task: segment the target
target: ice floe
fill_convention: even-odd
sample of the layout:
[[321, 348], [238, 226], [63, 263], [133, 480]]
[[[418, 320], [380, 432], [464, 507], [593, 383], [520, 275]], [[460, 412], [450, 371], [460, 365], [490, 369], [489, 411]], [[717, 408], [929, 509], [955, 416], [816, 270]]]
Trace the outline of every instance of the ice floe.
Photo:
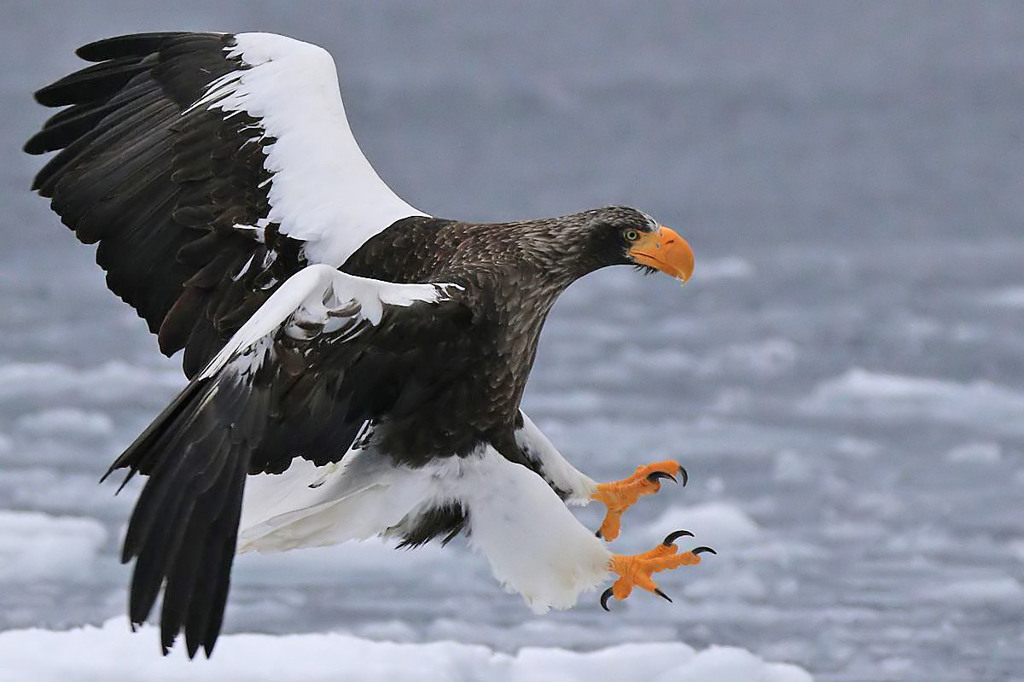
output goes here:
[[[410, 628], [415, 639], [406, 641], [424, 641], [451, 640], [469, 644], [481, 644], [507, 651], [512, 651], [542, 643], [547, 646], [577, 650], [602, 648], [611, 640], [623, 643], [660, 641], [669, 642], [676, 640], [676, 628], [670, 624], [661, 625], [646, 623], [639, 625], [613, 621], [598, 629], [591, 624], [571, 623], [544, 617], [536, 617], [508, 626], [491, 625], [452, 618], [439, 618], [428, 624], [420, 633]], [[363, 636], [371, 636], [369, 631], [361, 629], [354, 633]]]
[[102, 412], [90, 411], [74, 408], [57, 408], [53, 409], [45, 409], [23, 415], [17, 419], [16, 426], [19, 431], [31, 435], [105, 436], [114, 432], [114, 426], [111, 418]]
[[1003, 433], [1024, 434], [1024, 394], [986, 381], [964, 383], [948, 380], [880, 373], [854, 368], [836, 378], [820, 383], [798, 408], [804, 413], [812, 415], [856, 417], [890, 421], [921, 419], [990, 429]]
[[983, 302], [990, 305], [1013, 308], [1024, 308], [1024, 286], [1018, 286], [1014, 287], [1009, 287], [992, 292], [982, 297]]
[[923, 586], [920, 593], [922, 598], [957, 604], [992, 604], [1017, 609], [1024, 605], [1024, 587], [1011, 576], [994, 574], [976, 577], [963, 577], [939, 584], [931, 584]]
[[[119, 361], [112, 361], [90, 368], [78, 368], [58, 363], [14, 363], [0, 366], [0, 400], [48, 399], [64, 396], [87, 399], [91, 402], [112, 402], [136, 399], [140, 396], [151, 395], [155, 389], [170, 393], [172, 389], [184, 386], [185, 381], [179, 370], [172, 368], [158, 369], [129, 364]], [[160, 402], [167, 398], [162, 395]]]
[[955, 446], [946, 453], [946, 461], [957, 463], [973, 463], [990, 464], [1000, 461], [1002, 454], [1002, 449], [999, 443], [988, 441], [979, 441], [977, 442], [970, 442]]
[[809, 458], [793, 450], [786, 449], [776, 455], [773, 467], [773, 479], [780, 482], [803, 482], [809, 480], [815, 472], [815, 468]]
[[108, 481], [102, 485], [99, 480], [102, 470], [83, 472], [60, 471], [49, 467], [6, 468], [0, 475], [0, 498], [7, 505], [18, 508], [58, 514], [79, 515], [83, 514], [104, 516], [116, 513], [120, 521], [127, 517], [134, 502], [137, 483], [133, 482], [117, 496], [115, 492], [120, 482]]
[[768, 590], [763, 580], [752, 569], [728, 567], [717, 571], [712, 576], [703, 577], [707, 574], [694, 574], [702, 577], [690, 577], [683, 591], [684, 596], [690, 599], [713, 599], [719, 602], [734, 600], [755, 601], [763, 599], [767, 595]]
[[742, 546], [758, 536], [759, 525], [748, 515], [735, 505], [722, 502], [712, 502], [693, 506], [673, 506], [667, 509], [644, 529], [648, 540], [656, 542], [662, 540], [666, 534], [677, 529], [685, 529], [693, 532], [698, 544], [704, 542], [714, 545], [716, 549]]
[[701, 261], [696, 268], [694, 274], [693, 282], [706, 282], [727, 279], [747, 279], [753, 276], [756, 271], [753, 265], [745, 259], [735, 256], [728, 256], [720, 258]]
[[45, 580], [60, 579], [80, 579], [90, 571], [107, 538], [107, 532], [104, 526], [94, 519], [73, 517], [56, 517], [36, 512], [0, 511], [0, 583], [34, 583]]
[[371, 681], [433, 682], [437, 680], [463, 680], [467, 682], [563, 682], [582, 681], [721, 682], [810, 682], [811, 676], [797, 665], [770, 663], [743, 648], [713, 647], [697, 652], [686, 644], [673, 642], [624, 644], [588, 652], [539, 647], [523, 648], [514, 654], [499, 653], [485, 646], [444, 641], [420, 644], [373, 641], [339, 633], [274, 636], [261, 634], [223, 635], [212, 658], [187, 661], [180, 647], [166, 658], [159, 655], [156, 629], [146, 626], [133, 635], [123, 617], [106, 621], [101, 627], [87, 626], [67, 631], [34, 629], [12, 630], [0, 633], [0, 682], [88, 680], [138, 679], [270, 682], [301, 679], [305, 682], [347, 680]]

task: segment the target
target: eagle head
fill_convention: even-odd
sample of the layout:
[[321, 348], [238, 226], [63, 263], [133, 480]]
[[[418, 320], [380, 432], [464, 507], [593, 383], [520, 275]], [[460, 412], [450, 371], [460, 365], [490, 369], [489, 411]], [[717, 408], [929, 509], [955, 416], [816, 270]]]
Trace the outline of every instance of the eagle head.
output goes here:
[[576, 229], [583, 233], [583, 238], [578, 240], [577, 258], [587, 263], [587, 271], [610, 265], [621, 264], [633, 265], [650, 272], [659, 271], [685, 282], [691, 277], [694, 267], [694, 254], [687, 241], [672, 229], [661, 225], [648, 214], [633, 208], [613, 206], [577, 214]]

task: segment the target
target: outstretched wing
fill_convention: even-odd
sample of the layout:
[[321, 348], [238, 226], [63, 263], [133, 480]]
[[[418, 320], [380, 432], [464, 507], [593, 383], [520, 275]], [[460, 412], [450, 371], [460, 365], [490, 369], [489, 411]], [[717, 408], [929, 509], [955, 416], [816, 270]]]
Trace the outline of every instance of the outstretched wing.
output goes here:
[[88, 44], [77, 55], [96, 64], [68, 76], [35, 93], [40, 104], [63, 108], [24, 147], [31, 154], [59, 151], [40, 171], [33, 185], [84, 243], [99, 243], [96, 260], [106, 270], [109, 287], [143, 316], [167, 356], [185, 347], [184, 369], [192, 377], [283, 281], [309, 263], [339, 266], [368, 239], [400, 219], [423, 214], [399, 199], [376, 174], [360, 150], [348, 126], [332, 57], [319, 47], [273, 34], [154, 33], [123, 36]]
[[130, 521], [121, 560], [137, 559], [131, 587], [129, 612], [133, 624], [146, 620], [162, 585], [166, 585], [161, 618], [162, 643], [166, 650], [183, 629], [190, 657], [202, 646], [209, 654], [219, 633], [235, 548], [246, 473], [282, 471], [297, 453], [320, 462], [337, 461], [349, 447], [362, 424], [413, 400], [420, 406], [462, 370], [443, 361], [453, 355], [445, 344], [455, 343], [472, 316], [460, 299], [461, 287], [449, 284], [395, 284], [349, 276], [325, 265], [313, 265], [296, 274], [275, 293], [112, 466], [149, 475]]

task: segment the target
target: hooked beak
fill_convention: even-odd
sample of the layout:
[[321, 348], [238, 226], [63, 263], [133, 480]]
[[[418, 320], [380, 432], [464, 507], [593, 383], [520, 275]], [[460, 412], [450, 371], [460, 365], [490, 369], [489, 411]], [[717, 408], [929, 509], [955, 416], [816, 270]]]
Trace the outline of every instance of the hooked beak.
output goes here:
[[628, 251], [628, 255], [638, 264], [654, 268], [685, 283], [691, 277], [694, 267], [694, 254], [686, 240], [673, 230], [661, 225], [657, 231], [642, 234]]

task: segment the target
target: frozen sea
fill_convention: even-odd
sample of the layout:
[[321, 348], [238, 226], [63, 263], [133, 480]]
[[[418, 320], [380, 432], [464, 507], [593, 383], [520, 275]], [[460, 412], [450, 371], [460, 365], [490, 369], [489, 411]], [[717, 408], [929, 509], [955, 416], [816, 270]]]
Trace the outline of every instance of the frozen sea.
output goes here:
[[[0, 25], [0, 154], [0, 679], [106, 679], [223, 677], [231, 671], [247, 679], [372, 679], [572, 679], [644, 673], [646, 679], [725, 679], [820, 680], [1024, 680], [1024, 5], [1018, 2], [532, 3], [509, 7], [495, 3], [39, 2], [7, 0]], [[661, 580], [674, 605], [639, 594], [606, 615], [591, 597], [569, 612], [537, 617], [493, 581], [484, 560], [460, 544], [405, 553], [374, 544], [239, 558], [224, 628], [228, 634], [211, 663], [162, 662], [153, 630], [129, 637], [123, 617], [129, 569], [116, 562], [118, 540], [135, 495], [96, 482], [107, 466], [183, 384], [176, 359], [163, 359], [139, 318], [107, 292], [93, 258], [26, 188], [40, 163], [18, 149], [45, 117], [28, 93], [75, 67], [73, 47], [116, 33], [172, 29], [269, 30], [320, 43], [335, 55], [353, 128], [374, 165], [405, 200], [435, 215], [481, 220], [557, 215], [616, 202], [642, 207], [689, 238], [698, 256], [694, 281], [685, 287], [620, 268], [591, 275], [568, 291], [549, 319], [526, 400], [527, 410], [565, 454], [595, 478], [622, 478], [638, 463], [678, 457], [691, 474], [687, 489], [668, 488], [629, 511], [618, 551], [644, 549], [674, 528], [688, 528], [720, 554]], [[597, 509], [580, 514], [596, 526]]]

